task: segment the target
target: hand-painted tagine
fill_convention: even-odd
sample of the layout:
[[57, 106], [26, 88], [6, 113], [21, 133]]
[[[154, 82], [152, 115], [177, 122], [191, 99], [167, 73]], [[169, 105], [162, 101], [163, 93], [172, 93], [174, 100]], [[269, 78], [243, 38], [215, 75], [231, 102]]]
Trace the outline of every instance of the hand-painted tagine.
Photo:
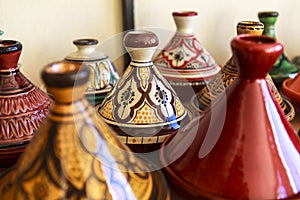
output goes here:
[[99, 107], [98, 112], [101, 117], [116, 130], [121, 141], [129, 146], [134, 152], [148, 152], [158, 149], [163, 141], [171, 134], [177, 131], [180, 127], [180, 123], [186, 117], [187, 112], [177, 95], [168, 82], [164, 78], [153, 64], [151, 60], [152, 56], [158, 45], [158, 38], [153, 32], [140, 30], [141, 31], [131, 31], [126, 34], [124, 38], [124, 44], [132, 59], [130, 64], [126, 69], [123, 75], [112, 90], [105, 98]]
[[65, 57], [65, 60], [75, 62], [84, 63], [88, 65], [91, 69], [90, 80], [87, 89], [85, 93], [87, 98], [91, 105], [95, 105], [101, 103], [104, 98], [109, 91], [119, 78], [118, 72], [117, 72], [115, 67], [112, 61], [108, 56], [101, 52], [97, 51], [98, 40], [89, 38], [85, 38], [81, 39], [77, 39], [72, 42], [77, 47], [77, 51], [74, 52]]
[[[238, 76], [238, 72], [237, 67], [232, 56], [227, 62], [221, 70], [200, 92], [193, 96], [190, 103], [193, 110], [197, 111], [202, 113], [204, 109], [210, 105], [211, 101], [221, 94], [234, 80]], [[277, 101], [280, 105], [286, 116], [289, 121], [293, 120], [295, 116], [295, 111], [293, 105], [285, 97], [283, 99], [269, 74], [267, 74], [266, 78], [268, 85], [270, 88]], [[264, 25], [260, 22], [252, 21], [240, 21], [237, 25], [237, 33], [238, 35], [242, 34], [261, 35], [264, 29]]]
[[[292, 63], [286, 55], [284, 51], [280, 56], [277, 61], [274, 65], [269, 72], [273, 80], [278, 87], [280, 87], [283, 81], [288, 78], [293, 78], [296, 76], [299, 69], [294, 65]], [[260, 21], [264, 24], [265, 28], [263, 34], [264, 35], [272, 37], [276, 39], [275, 32], [275, 26], [277, 19], [279, 15], [279, 12], [275, 11], [262, 11], [258, 13], [258, 17]]]
[[54, 102], [44, 122], [40, 127], [38, 133], [28, 146], [14, 167], [0, 176], [0, 193], [1, 199], [89, 199], [98, 200], [109, 199], [124, 200], [155, 199], [165, 200], [169, 199], [169, 190], [162, 173], [155, 171], [151, 172], [152, 164], [133, 155], [128, 148], [117, 139], [114, 132], [102, 121], [96, 117], [95, 112], [84, 97], [85, 91], [90, 77], [88, 65], [61, 61], [48, 64], [42, 72], [42, 77], [48, 90], [53, 94]]
[[0, 167], [8, 167], [12, 165], [23, 151], [28, 142], [33, 138], [39, 126], [42, 122], [48, 112], [48, 108], [50, 104], [50, 99], [46, 94], [27, 79], [18, 68], [18, 62], [22, 49], [22, 45], [20, 42], [13, 40], [0, 40]]
[[191, 96], [200, 91], [205, 86], [207, 81], [211, 80], [217, 73], [220, 69], [214, 59], [196, 37], [193, 32], [193, 25], [198, 13], [193, 11], [185, 11], [183, 12], [174, 12], [172, 13], [177, 29], [175, 34], [164, 49], [154, 58], [154, 63], [163, 75], [170, 83], [177, 93], [180, 98], [185, 102], [189, 102]]
[[286, 119], [279, 105], [271, 92], [265, 79], [267, 72], [271, 68], [283, 51], [283, 46], [270, 37], [253, 35], [239, 35], [232, 40], [231, 44], [234, 60], [238, 68], [238, 77], [226, 88], [225, 92], [220, 95], [212, 102], [212, 106], [201, 115], [193, 120], [175, 135], [168, 138], [162, 146], [161, 157], [162, 163], [171, 163], [165, 169], [165, 173], [176, 191], [186, 199], [222, 199], [226, 200], [237, 199], [267, 199], [271, 200], [284, 199], [300, 199], [300, 141], [295, 130]]

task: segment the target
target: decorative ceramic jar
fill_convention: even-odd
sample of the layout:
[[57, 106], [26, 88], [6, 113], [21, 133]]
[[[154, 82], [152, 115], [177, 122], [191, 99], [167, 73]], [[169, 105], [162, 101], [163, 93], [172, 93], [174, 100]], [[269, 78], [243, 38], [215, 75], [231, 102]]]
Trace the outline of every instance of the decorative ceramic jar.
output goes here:
[[[205, 108], [210, 105], [211, 101], [221, 94], [234, 80], [238, 75], [237, 67], [232, 56], [227, 62], [218, 74], [198, 93], [192, 97], [191, 101], [191, 105], [192, 109], [198, 112], [202, 113]], [[295, 111], [293, 105], [286, 99], [281, 96], [276, 87], [272, 79], [268, 73], [266, 78], [268, 85], [282, 109], [285, 113], [286, 117], [289, 121], [293, 120], [295, 116]], [[254, 21], [240, 21], [237, 25], [237, 35], [244, 34], [261, 35], [264, 29], [264, 25], [262, 23]]]
[[119, 76], [113, 63], [110, 58], [103, 53], [97, 51], [98, 40], [94, 39], [90, 39], [86, 38], [87, 39], [78, 39], [73, 41], [73, 44], [77, 46], [77, 51], [74, 52], [65, 57], [65, 60], [87, 64], [91, 68], [90, 80], [87, 89], [85, 93], [87, 98], [91, 105], [95, 105], [101, 103], [105, 96], [110, 91], [112, 87], [119, 78]]
[[216, 63], [214, 59], [196, 37], [193, 32], [193, 25], [198, 13], [193, 11], [187, 11], [185, 12], [174, 12], [172, 13], [177, 29], [175, 34], [167, 45], [157, 56], [154, 60], [154, 63], [162, 74], [170, 83], [182, 101], [189, 102], [191, 97], [205, 86], [206, 82], [212, 79], [221, 68]]
[[[288, 78], [292, 78], [296, 76], [298, 69], [297, 67], [293, 65], [284, 52], [283, 52], [277, 61], [269, 72], [273, 80], [277, 87], [280, 87], [283, 81]], [[279, 15], [280, 14], [276, 11], [266, 11], [262, 12], [259, 12], [258, 15], [259, 20], [263, 23], [265, 27], [264, 30], [263, 35], [269, 36], [275, 38], [276, 40], [275, 31], [275, 24]]]
[[163, 141], [171, 134], [178, 130], [181, 122], [187, 114], [185, 109], [177, 95], [168, 82], [164, 78], [153, 64], [151, 60], [152, 56], [158, 45], [158, 39], [156, 35], [149, 31], [129, 31], [124, 38], [124, 44], [132, 60], [130, 64], [126, 69], [122, 76], [111, 91], [105, 98], [97, 111], [104, 121], [111, 125], [118, 134], [119, 139], [130, 147], [134, 152], [149, 152], [158, 149]]
[[40, 127], [38, 134], [27, 147], [17, 164], [7, 172], [1, 175], [0, 184], [0, 195], [2, 199], [93, 199], [97, 200], [108, 199], [146, 199], [163, 199], [169, 199], [169, 190], [162, 173], [150, 172], [151, 163], [134, 156], [132, 152], [116, 138], [115, 133], [102, 121], [96, 117], [94, 109], [85, 99], [84, 95], [90, 75], [90, 67], [84, 64], [61, 61], [48, 64], [42, 72], [42, 77], [49, 91], [53, 94], [54, 102], [44, 122]]
[[34, 136], [39, 126], [48, 112], [48, 108], [50, 104], [50, 98], [44, 92], [29, 81], [18, 68], [18, 62], [22, 49], [22, 45], [20, 42], [13, 40], [0, 40], [0, 167], [7, 167], [11, 166], [22, 152], [27, 144]]
[[251, 35], [239, 35], [232, 40], [231, 45], [235, 62], [238, 68], [238, 76], [228, 88], [212, 102], [213, 106], [203, 112], [204, 114], [194, 119], [176, 134], [167, 139], [162, 146], [161, 159], [163, 163], [171, 163], [165, 169], [165, 173], [176, 191], [188, 199], [291, 199], [300, 199], [300, 141], [294, 129], [286, 119], [279, 105], [272, 94], [265, 79], [267, 73], [283, 51], [283, 46], [270, 37]]

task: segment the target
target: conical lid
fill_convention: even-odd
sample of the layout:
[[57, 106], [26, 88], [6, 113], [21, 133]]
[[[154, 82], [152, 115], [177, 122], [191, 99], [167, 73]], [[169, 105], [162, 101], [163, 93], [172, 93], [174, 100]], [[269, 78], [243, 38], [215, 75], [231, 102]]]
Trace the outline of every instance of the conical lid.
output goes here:
[[156, 65], [164, 77], [170, 82], [172, 86], [190, 86], [201, 87], [201, 88], [205, 85], [206, 81], [211, 80], [220, 69], [214, 59], [206, 49], [199, 41], [196, 37], [193, 32], [193, 26], [194, 22], [198, 15], [198, 13], [193, 11], [185, 11], [181, 12], [174, 12], [172, 13], [177, 29], [175, 34], [166, 46], [159, 53], [154, 60], [155, 65]]
[[98, 40], [91, 38], [82, 38], [80, 39], [73, 40], [73, 44], [77, 47], [77, 51], [71, 53], [65, 57], [65, 60], [70, 61], [78, 62], [87, 64], [90, 68], [90, 72], [91, 71], [87, 89], [85, 93], [88, 100], [91, 105], [95, 105], [101, 103], [104, 98], [119, 78], [119, 75], [111, 59], [106, 55], [102, 52], [98, 51]]
[[[283, 52], [278, 59], [269, 72], [273, 80], [277, 86], [277, 88], [281, 86], [283, 81], [288, 78], [293, 78], [297, 75], [298, 69], [295, 65], [292, 64], [292, 63], [284, 52]], [[275, 25], [278, 17], [279, 16], [279, 12], [275, 11], [260, 11], [262, 12], [258, 12], [258, 17], [260, 21], [264, 24], [265, 28], [263, 34], [264, 35], [272, 37], [276, 39], [275, 29]]]
[[87, 66], [76, 63], [72, 63], [64, 61], [48, 64], [42, 72], [42, 77], [48, 89], [54, 97], [54, 102], [50, 109], [49, 114], [40, 128], [37, 135], [28, 146], [20, 159], [14, 167], [8, 172], [2, 175], [0, 182], [0, 195], [2, 199], [119, 199], [168, 199], [168, 189], [162, 177], [153, 175], [150, 172], [151, 163], [142, 161], [133, 155], [126, 146], [119, 142], [114, 133], [103, 121], [96, 117], [94, 110], [83, 97], [89, 76], [89, 70]]
[[212, 102], [213, 106], [205, 111], [201, 117], [196, 118], [181, 131], [166, 141], [163, 145], [161, 154], [162, 162], [167, 163], [173, 162], [165, 168], [166, 174], [174, 185], [185, 194], [193, 194], [195, 198], [220, 199], [284, 199], [290, 197], [300, 196], [300, 141], [291, 125], [286, 119], [280, 107], [270, 92], [265, 79], [267, 73], [283, 50], [283, 46], [271, 37], [250, 35], [240, 35], [232, 40], [231, 45], [234, 58], [238, 68], [239, 74], [232, 84], [219, 96]]
[[167, 81], [163, 77], [152, 62], [151, 59], [158, 44], [158, 38], [153, 32], [145, 31], [129, 31], [124, 38], [124, 44], [132, 59], [130, 64], [125, 71], [120, 79], [108, 95], [104, 99], [98, 110], [99, 115], [109, 124], [118, 130], [119, 137], [124, 143], [141, 144], [155, 144], [160, 143], [174, 131], [178, 129], [182, 120], [186, 115], [186, 111], [177, 95]]
[[22, 49], [22, 45], [20, 42], [13, 40], [1, 40], [0, 43], [0, 147], [18, 145], [26, 142], [31, 139], [48, 112], [48, 108], [50, 104], [50, 99], [44, 92], [29, 81], [18, 68], [18, 62]]
[[[206, 107], [210, 105], [211, 101], [223, 92], [234, 80], [238, 76], [237, 67], [232, 56], [226, 63], [222, 69], [211, 81], [207, 83], [207, 84], [200, 92], [193, 96], [190, 102], [193, 109], [199, 112], [203, 112]], [[275, 85], [272, 79], [269, 74], [265, 77], [270, 88], [276, 99], [280, 105], [286, 116], [289, 121], [293, 120], [295, 115], [295, 111], [293, 105], [287, 100], [282, 98]], [[264, 25], [262, 23], [254, 21], [240, 21], [237, 25], [237, 35], [244, 34], [261, 35], [264, 29]]]

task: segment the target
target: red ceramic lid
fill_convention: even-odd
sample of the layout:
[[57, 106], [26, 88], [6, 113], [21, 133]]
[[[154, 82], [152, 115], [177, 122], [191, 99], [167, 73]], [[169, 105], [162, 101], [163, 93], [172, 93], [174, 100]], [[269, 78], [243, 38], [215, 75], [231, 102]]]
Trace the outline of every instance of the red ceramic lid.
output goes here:
[[282, 90], [283, 94], [292, 100], [298, 103], [300, 103], [300, 74], [299, 74], [293, 79], [287, 79], [283, 82], [282, 86]]

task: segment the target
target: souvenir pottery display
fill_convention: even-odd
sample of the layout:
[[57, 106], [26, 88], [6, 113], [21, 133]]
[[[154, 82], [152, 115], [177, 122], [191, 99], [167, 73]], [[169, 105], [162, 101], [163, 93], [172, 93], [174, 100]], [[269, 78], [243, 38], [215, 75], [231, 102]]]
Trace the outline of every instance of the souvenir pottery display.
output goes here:
[[22, 45], [20, 42], [13, 40], [0, 40], [0, 167], [8, 167], [12, 165], [23, 151], [28, 142], [34, 137], [36, 131], [48, 112], [48, 108], [50, 104], [50, 100], [48, 96], [26, 78], [18, 68], [18, 62], [22, 49]]
[[[288, 78], [292, 78], [296, 76], [298, 69], [297, 67], [292, 64], [284, 52], [283, 52], [277, 61], [269, 72], [274, 82], [277, 86], [278, 87], [280, 87], [283, 81]], [[259, 20], [263, 23], [265, 27], [264, 30], [263, 35], [269, 36], [275, 38], [276, 40], [275, 31], [275, 24], [279, 15], [280, 14], [276, 11], [269, 11], [265, 12], [259, 12], [258, 15]]]
[[124, 45], [131, 57], [131, 63], [126, 69], [123, 75], [103, 101], [99, 107], [98, 112], [102, 119], [114, 128], [117, 133], [120, 140], [131, 148], [134, 152], [149, 152], [158, 149], [163, 141], [171, 134], [178, 131], [180, 124], [187, 114], [185, 109], [180, 100], [168, 82], [164, 78], [153, 64], [151, 60], [152, 56], [158, 45], [158, 38], [154, 33], [147, 31], [129, 31], [124, 38]]
[[87, 98], [91, 105], [95, 105], [101, 103], [101, 102], [109, 91], [110, 91], [112, 87], [119, 78], [119, 76], [113, 63], [110, 58], [103, 53], [97, 51], [98, 40], [94, 39], [78, 39], [73, 41], [73, 44], [77, 46], [77, 51], [74, 52], [65, 57], [65, 60], [74, 62], [78, 62], [87, 64], [91, 68], [90, 80], [87, 89], [85, 93]]
[[239, 35], [232, 40], [231, 45], [235, 62], [238, 68], [238, 76], [228, 88], [212, 102], [212, 106], [204, 111], [203, 115], [194, 119], [175, 135], [168, 138], [163, 144], [161, 152], [161, 160], [165, 166], [165, 173], [176, 191], [187, 199], [290, 199], [300, 199], [300, 141], [295, 130], [286, 119], [278, 103], [272, 94], [265, 79], [266, 75], [283, 51], [283, 46], [270, 37], [253, 35]]
[[27, 147], [17, 164], [8, 171], [2, 174], [0, 180], [0, 195], [2, 199], [93, 199], [97, 200], [108, 199], [128, 200], [135, 199], [169, 199], [169, 190], [161, 172], [150, 172], [151, 163], [134, 156], [130, 150], [118, 140], [113, 131], [101, 120], [95, 114], [94, 110], [84, 98], [84, 92], [90, 77], [88, 65], [62, 61], [48, 64], [42, 72], [42, 77], [47, 88], [53, 96], [54, 100], [46, 119], [39, 129], [38, 134]]
[[[237, 67], [232, 56], [224, 66], [214, 78], [198, 93], [192, 97], [191, 101], [191, 105], [192, 109], [201, 113], [202, 113], [205, 108], [210, 105], [211, 101], [221, 94], [234, 80], [238, 75]], [[268, 73], [266, 78], [268, 85], [285, 114], [287, 119], [290, 121], [294, 119], [295, 115], [295, 111], [293, 106], [287, 99], [283, 99], [276, 87], [272, 79]], [[264, 29], [264, 25], [262, 23], [254, 21], [240, 21], [237, 25], [237, 35], [244, 34], [261, 35]]]
[[172, 13], [177, 29], [176, 33], [167, 45], [158, 55], [154, 60], [154, 63], [164, 77], [168, 80], [183, 102], [189, 102], [191, 96], [200, 91], [206, 84], [210, 80], [216, 75], [220, 68], [216, 63], [214, 59], [207, 51], [203, 45], [197, 39], [193, 32], [193, 27], [194, 21], [199, 13], [191, 11], [185, 12], [174, 12]]

